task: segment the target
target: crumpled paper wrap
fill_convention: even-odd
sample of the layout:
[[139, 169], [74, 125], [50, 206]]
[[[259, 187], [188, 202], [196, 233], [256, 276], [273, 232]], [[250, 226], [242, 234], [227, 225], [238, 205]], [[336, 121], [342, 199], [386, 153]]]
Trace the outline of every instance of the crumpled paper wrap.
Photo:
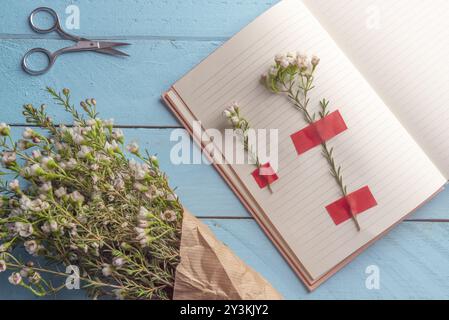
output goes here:
[[278, 300], [283, 298], [265, 279], [236, 256], [230, 249], [217, 239], [207, 226], [185, 210], [183, 220], [180, 250], [181, 261], [176, 270], [174, 293], [173, 299], [180, 300]]

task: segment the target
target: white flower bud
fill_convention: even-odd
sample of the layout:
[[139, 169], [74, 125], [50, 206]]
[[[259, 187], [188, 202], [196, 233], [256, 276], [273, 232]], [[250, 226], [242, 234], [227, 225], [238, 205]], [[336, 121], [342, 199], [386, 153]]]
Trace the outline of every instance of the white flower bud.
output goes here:
[[317, 66], [319, 64], [320, 60], [320, 58], [315, 55], [313, 56], [312, 57], [311, 63], [313, 66]]
[[30, 139], [34, 137], [35, 136], [35, 132], [30, 128], [26, 128], [22, 135], [24, 139]]
[[282, 54], [279, 53], [275, 55], [275, 59], [274, 59], [276, 63], [279, 63], [286, 57]]
[[0, 123], [0, 135], [3, 136], [8, 136], [10, 132], [10, 126], [5, 123], [1, 122], [3, 123]]

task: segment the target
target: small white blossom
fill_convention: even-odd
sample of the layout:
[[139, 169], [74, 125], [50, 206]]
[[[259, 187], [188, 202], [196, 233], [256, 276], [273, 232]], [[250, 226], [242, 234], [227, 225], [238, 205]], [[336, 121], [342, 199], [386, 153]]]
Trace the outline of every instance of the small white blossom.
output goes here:
[[5, 260], [0, 260], [0, 273], [5, 271], [7, 270], [7, 266]]
[[280, 63], [284, 58], [285, 60], [285, 56], [282, 54], [279, 53], [275, 55], [275, 61], [276, 63]]
[[65, 168], [68, 170], [74, 169], [77, 165], [77, 161], [73, 158], [71, 158], [65, 162]]
[[112, 127], [114, 123], [114, 119], [112, 118], [110, 119], [104, 120], [103, 123], [106, 127]]
[[307, 70], [309, 63], [307, 55], [302, 53], [298, 53], [297, 60], [297, 65], [301, 71], [303, 71]]
[[4, 152], [2, 158], [2, 162], [6, 165], [8, 165], [16, 161], [16, 153], [12, 152]]
[[144, 228], [142, 229], [148, 228], [150, 224], [149, 223], [147, 220], [138, 220], [138, 227], [140, 228]]
[[19, 273], [20, 273], [21, 277], [23, 278], [27, 278], [29, 275], [31, 270], [29, 269], [31, 268], [24, 267], [26, 268], [22, 268]]
[[176, 220], [177, 218], [177, 216], [175, 212], [171, 210], [167, 210], [163, 212], [162, 212], [160, 216], [161, 216], [161, 219], [167, 221], [172, 222]]
[[102, 274], [106, 277], [108, 277], [112, 275], [113, 271], [113, 270], [112, 266], [108, 264], [104, 264], [102, 270]]
[[49, 192], [52, 188], [52, 186], [51, 182], [47, 182], [43, 183], [39, 188], [39, 191], [43, 193], [45, 193]]
[[67, 194], [67, 192], [66, 188], [62, 187], [61, 187], [57, 189], [54, 193], [57, 198], [61, 198]]
[[19, 180], [15, 179], [11, 181], [8, 185], [11, 190], [16, 191], [20, 190]]
[[127, 145], [127, 150], [132, 153], [135, 154], [137, 154], [139, 150], [139, 145], [135, 142], [130, 143], [132, 144]]
[[124, 138], [124, 134], [122, 130], [120, 129], [114, 129], [112, 132], [112, 136], [115, 140], [120, 141]]
[[34, 284], [36, 284], [40, 282], [42, 278], [40, 274], [38, 272], [34, 272], [30, 278], [29, 276], [29, 281]]
[[40, 212], [49, 208], [51, 206], [47, 203], [49, 202], [42, 201], [41, 199], [35, 199], [29, 203], [29, 209], [35, 212]]
[[21, 236], [21, 237], [26, 238], [32, 235], [33, 233], [33, 229], [32, 225], [28, 223], [16, 222], [14, 226], [14, 228], [15, 232]]
[[143, 192], [147, 192], [149, 190], [148, 187], [138, 182], [135, 182], [133, 185], [133, 186], [136, 191]]
[[18, 141], [17, 146], [19, 150], [24, 150], [28, 149], [30, 145], [28, 141], [24, 140], [23, 141], [22, 139]]
[[69, 195], [72, 201], [77, 203], [81, 204], [83, 203], [85, 198], [84, 197], [82, 194], [77, 191], [72, 192], [70, 195]]
[[282, 59], [280, 62], [280, 66], [283, 68], [288, 68], [290, 65], [290, 61], [286, 58]]
[[276, 76], [278, 73], [278, 68], [276, 66], [272, 66], [269, 71], [269, 74], [272, 76]]
[[145, 230], [144, 228], [137, 227], [135, 228], [134, 229], [138, 235], [138, 236], [145, 235], [146, 235]]
[[125, 183], [123, 179], [124, 178], [118, 177], [114, 179], [113, 183], [113, 187], [118, 191], [122, 191], [125, 187]]
[[41, 150], [33, 150], [31, 153], [31, 154], [34, 159], [38, 159], [42, 157], [42, 155], [40, 151]]
[[62, 142], [57, 142], [53, 145], [55, 145], [55, 148], [57, 151], [61, 151], [67, 149], [67, 147], [68, 147], [66, 143]]
[[39, 247], [38, 243], [34, 240], [28, 240], [30, 241], [25, 241], [24, 244], [25, 250], [31, 255], [35, 255], [37, 252], [39, 248]]
[[139, 181], [144, 179], [148, 173], [148, 167], [144, 165], [146, 164], [140, 164], [138, 163], [133, 159], [129, 161], [129, 165], [135, 179]]
[[149, 236], [146, 236], [142, 238], [139, 242], [141, 246], [142, 247], [144, 248], [148, 246], [148, 244], [151, 240]]
[[142, 206], [141, 208], [140, 206], [138, 217], [140, 219], [146, 219], [151, 218], [152, 215], [150, 213], [146, 208]]
[[177, 199], [176, 195], [175, 195], [171, 193], [169, 193], [166, 198], [168, 201], [177, 201]]
[[84, 137], [80, 134], [76, 133], [74, 133], [72, 137], [73, 140], [75, 144], [80, 145], [85, 141]]
[[12, 273], [10, 277], [9, 276], [8, 280], [12, 285], [18, 285], [22, 282], [22, 278], [20, 274], [21, 273], [15, 272], [13, 273]]
[[[114, 152], [119, 151], [119, 146], [115, 140], [114, 139], [111, 143], [107, 142], [105, 144], [105, 150], [108, 152]], [[137, 152], [132, 152], [134, 153], [138, 152], [136, 151]], [[138, 151], [138, 148], [137, 149]]]
[[59, 229], [58, 223], [54, 220], [51, 220], [49, 223], [49, 225], [51, 232], [57, 232]]
[[226, 108], [223, 112], [223, 115], [228, 118], [230, 118], [232, 115], [231, 111], [227, 109]]
[[288, 52], [286, 56], [286, 58], [289, 62], [290, 64], [294, 64], [297, 58], [297, 53], [293, 52]]
[[41, 162], [42, 166], [46, 168], [54, 168], [56, 165], [56, 163], [52, 157], [43, 157], [40, 162]]
[[36, 163], [37, 164], [33, 164], [30, 168], [31, 177], [32, 176], [36, 176], [41, 175], [45, 173], [41, 166], [40, 165]]
[[125, 260], [123, 258], [119, 257], [116, 257], [114, 258], [112, 263], [114, 267], [120, 268], [121, 267], [125, 264]]
[[92, 150], [93, 149], [87, 146], [83, 145], [82, 147], [81, 145], [80, 151], [78, 153], [78, 157], [82, 158], [86, 158], [90, 153], [91, 155]]
[[240, 123], [240, 118], [238, 116], [234, 116], [230, 118], [231, 123], [235, 126], [238, 125], [239, 121]]
[[41, 227], [41, 229], [45, 234], [49, 234], [53, 231], [51, 231], [50, 223], [46, 221]]

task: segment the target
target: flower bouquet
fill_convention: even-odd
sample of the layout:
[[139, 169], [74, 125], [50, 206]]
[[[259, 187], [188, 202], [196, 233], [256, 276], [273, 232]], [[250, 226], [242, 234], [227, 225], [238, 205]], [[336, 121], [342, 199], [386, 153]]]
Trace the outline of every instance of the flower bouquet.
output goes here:
[[[258, 274], [242, 262], [225, 246], [215, 238], [208, 228], [184, 209], [168, 183], [166, 175], [160, 170], [157, 158], [146, 151], [142, 153], [135, 142], [124, 148], [124, 133], [113, 126], [112, 121], [101, 120], [98, 115], [94, 98], [81, 102], [82, 114], [71, 103], [69, 89], [60, 92], [47, 88], [54, 101], [72, 115], [74, 122], [72, 126], [56, 125], [47, 114], [45, 104], [38, 108], [31, 105], [24, 105], [23, 114], [30, 126], [23, 133], [23, 138], [17, 141], [12, 138], [10, 126], [0, 123], [1, 158], [4, 169], [0, 174], [9, 180], [1, 184], [0, 213], [0, 272], [10, 272], [9, 283], [27, 288], [39, 297], [62, 290], [66, 285], [56, 286], [48, 279], [60, 276], [64, 282], [68, 275], [60, 271], [59, 265], [73, 266], [83, 288], [93, 297], [112, 296], [123, 299], [277, 299], [281, 296]], [[23, 261], [16, 252], [25, 249], [29, 258]], [[48, 267], [48, 261], [57, 263]]]

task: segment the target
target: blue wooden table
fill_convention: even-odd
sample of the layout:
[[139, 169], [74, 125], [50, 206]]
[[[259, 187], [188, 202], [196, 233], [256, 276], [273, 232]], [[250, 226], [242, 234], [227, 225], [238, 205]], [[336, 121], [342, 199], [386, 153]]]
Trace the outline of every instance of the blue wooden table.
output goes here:
[[[182, 127], [160, 101], [160, 94], [180, 77], [250, 21], [274, 4], [277, 0], [136, 0], [132, 1], [114, 0], [51, 1], [47, 0], [2, 0], [0, 11], [0, 121], [10, 123], [18, 135], [25, 126], [20, 107], [25, 103], [52, 103], [43, 89], [47, 86], [71, 88], [75, 98], [96, 97], [102, 118], [114, 118], [116, 123], [125, 129], [128, 141], [136, 141], [159, 155], [162, 167], [168, 174], [184, 205], [209, 225], [218, 237], [231, 248], [246, 262], [262, 274], [288, 299], [411, 299], [420, 298], [449, 299], [449, 223], [444, 219], [449, 219], [449, 192], [444, 192], [371, 248], [313, 293], [308, 293], [301, 283], [214, 169], [206, 165], [172, 165], [169, 160], [169, 152], [174, 143], [169, 140], [171, 131]], [[59, 13], [64, 23], [72, 15], [65, 13], [68, 5], [75, 5], [80, 14], [80, 28], [71, 32], [96, 39], [125, 40], [133, 45], [126, 49], [131, 58], [123, 59], [90, 53], [82, 53], [63, 56], [48, 74], [38, 77], [30, 77], [21, 70], [20, 59], [26, 50], [38, 46], [54, 50], [70, 44], [59, 39], [55, 34], [39, 35], [32, 32], [27, 23], [28, 14], [37, 6], [50, 6]], [[6, 274], [0, 274], [0, 299], [33, 299], [29, 293], [9, 285]], [[366, 282], [372, 265], [379, 267], [380, 289], [367, 289]], [[66, 290], [55, 298], [66, 299], [86, 297], [84, 292]], [[57, 107], [48, 109], [62, 124], [69, 120]]]

